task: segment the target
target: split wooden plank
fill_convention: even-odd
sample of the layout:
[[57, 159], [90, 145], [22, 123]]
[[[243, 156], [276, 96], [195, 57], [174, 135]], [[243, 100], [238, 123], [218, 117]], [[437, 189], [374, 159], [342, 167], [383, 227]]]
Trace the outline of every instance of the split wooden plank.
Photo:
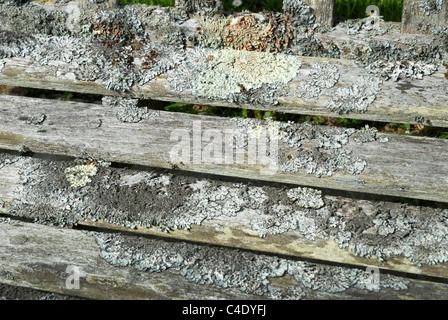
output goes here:
[[[246, 274], [241, 286], [255, 284], [261, 285], [266, 293], [260, 295], [244, 293], [239, 290], [251, 291], [242, 287], [224, 288], [218, 286], [220, 282], [211, 280], [212, 284], [199, 284], [185, 278], [173, 267], [161, 272], [144, 272], [137, 270], [131, 266], [119, 267], [106, 262], [107, 254], [104, 247], [120, 251], [109, 244], [100, 244], [97, 239], [107, 239], [107, 235], [97, 233], [93, 235], [77, 230], [61, 229], [15, 221], [8, 223], [1, 221], [0, 226], [0, 282], [59, 293], [95, 299], [250, 299], [269, 298], [285, 289], [293, 289], [298, 297], [310, 299], [443, 299], [447, 293], [448, 285], [403, 278], [381, 274], [379, 284], [386, 282], [403, 286], [394, 289], [381, 286], [378, 292], [358, 288], [352, 284], [347, 288], [336, 289], [332, 287], [333, 293], [325, 291], [325, 282], [335, 281], [325, 274], [316, 274], [319, 284], [301, 282], [289, 274], [280, 274], [269, 278], [269, 284], [257, 284], [259, 274]], [[187, 267], [191, 272], [205, 275], [221, 271], [221, 262], [210, 261], [205, 254], [219, 250], [221, 256], [229, 257], [229, 262], [226, 267], [231, 268], [232, 263], [249, 265], [257, 259], [261, 259], [268, 263], [263, 269], [276, 268], [275, 257], [261, 257], [249, 252], [243, 254], [236, 250], [203, 247], [200, 251], [196, 245], [186, 243], [181, 246], [182, 250], [178, 256], [191, 250], [196, 254], [204, 253], [204, 258]], [[294, 271], [310, 276], [312, 272], [323, 268], [338, 275], [346, 273], [352, 275], [354, 282], [363, 280], [364, 272], [356, 272], [340, 267], [333, 267], [292, 261], [288, 264], [304, 267], [304, 271]], [[110, 235], [115, 244], [146, 243], [157, 246], [168, 253], [172, 250], [170, 246], [177, 248], [176, 243], [125, 236]], [[73, 283], [74, 270], [79, 270], [79, 289], [67, 287], [67, 283]], [[145, 258], [144, 247], [139, 248]], [[246, 262], [240, 259], [253, 259]], [[72, 268], [67, 272], [67, 266]]]
[[[195, 96], [189, 90], [177, 91], [172, 88], [164, 75], [160, 76], [143, 86], [136, 87], [128, 94], [133, 97], [157, 100], [242, 108], [265, 110], [298, 114], [310, 114], [324, 116], [350, 118], [375, 121], [422, 124], [421, 119], [427, 124], [434, 126], [448, 127], [448, 107], [446, 103], [446, 93], [448, 81], [445, 77], [447, 71], [446, 67], [440, 67], [436, 73], [421, 80], [403, 80], [399, 82], [388, 81], [382, 84], [374, 102], [367, 109], [365, 113], [348, 112], [342, 115], [330, 111], [327, 107], [329, 96], [323, 96], [317, 99], [304, 99], [297, 96], [297, 87], [299, 83], [309, 80], [308, 73], [313, 65], [327, 63], [338, 68], [341, 78], [336, 87], [349, 87], [353, 85], [355, 79], [369, 74], [361, 67], [357, 66], [355, 62], [351, 60], [304, 57], [300, 57], [303, 73], [299, 73], [298, 79], [291, 82], [287, 94], [278, 98], [279, 105], [240, 103], [230, 103], [226, 101]], [[3, 59], [6, 63], [0, 75], [0, 84], [7, 85], [76, 92], [106, 95], [126, 95], [123, 93], [106, 89], [101, 83], [76, 80], [74, 74], [77, 66], [61, 63], [51, 66], [41, 66], [28, 59], [12, 58], [14, 59]]]
[[[447, 202], [447, 180], [445, 174], [448, 170], [447, 155], [447, 140], [385, 134], [389, 142], [358, 143], [352, 140], [338, 150], [345, 155], [328, 154], [315, 148], [319, 145], [318, 139], [302, 140], [302, 147], [290, 146], [279, 139], [277, 159], [268, 159], [278, 163], [278, 167], [269, 169], [266, 164], [266, 158], [253, 153], [251, 163], [247, 157], [249, 150], [241, 149], [245, 158], [236, 163], [235, 153], [221, 149], [221, 158], [212, 161], [206, 154], [211, 152], [210, 146], [222, 148], [228, 145], [224, 141], [228, 129], [237, 134], [243, 129], [252, 130], [248, 121], [238, 124], [237, 119], [203, 116], [159, 111], [140, 123], [125, 123], [117, 119], [118, 109], [102, 105], [55, 101], [2, 95], [0, 102], [0, 148], [22, 151], [24, 146], [34, 152], [61, 155], [78, 156], [82, 151], [95, 158], [101, 158], [109, 161], [165, 168], [178, 168], [182, 170], [285, 183], [374, 194]], [[338, 161], [336, 157], [349, 155], [347, 169], [336, 170], [333, 175], [324, 173], [320, 176], [306, 173], [304, 169], [294, 169], [288, 159], [297, 152], [309, 152], [318, 167], [328, 165], [327, 161]], [[354, 164], [366, 161], [365, 169], [358, 175], [349, 174], [350, 164]], [[216, 134], [221, 138], [221, 143], [215, 146], [210, 144], [212, 137], [205, 138], [201, 133]], [[45, 116], [42, 124], [34, 125], [29, 123], [34, 115]], [[232, 157], [230, 164], [223, 164], [226, 151]], [[180, 147], [184, 142], [186, 149], [181, 152]], [[318, 132], [325, 127], [315, 127]], [[286, 168], [281, 170], [283, 163]]]
[[402, 32], [413, 33], [429, 33], [432, 27], [448, 27], [448, 3], [444, 0], [404, 0], [403, 3], [402, 26]]

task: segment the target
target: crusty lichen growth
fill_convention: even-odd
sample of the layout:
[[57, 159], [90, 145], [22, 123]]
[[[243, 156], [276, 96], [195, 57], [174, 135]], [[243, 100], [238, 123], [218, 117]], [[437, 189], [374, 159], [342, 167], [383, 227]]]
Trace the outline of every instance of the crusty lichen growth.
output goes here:
[[207, 67], [198, 77], [192, 85], [192, 91], [195, 95], [212, 99], [226, 100], [230, 102], [238, 101], [239, 97], [246, 95], [250, 95], [253, 90], [269, 88], [269, 85], [274, 86], [288, 83], [296, 76], [301, 64], [300, 60], [296, 57], [282, 54], [272, 54], [261, 52], [256, 52], [240, 51], [228, 49], [221, 49], [213, 52], [208, 58], [208, 63]]
[[335, 112], [339, 114], [343, 114], [351, 112], [364, 113], [370, 104], [375, 100], [376, 96], [380, 89], [379, 86], [382, 82], [378, 77], [362, 76], [357, 78], [353, 86], [347, 87], [337, 88], [330, 100], [328, 100], [327, 107], [330, 111]]
[[[347, 150], [343, 147], [349, 142], [349, 137], [357, 130], [332, 127], [328, 128], [314, 126], [308, 123], [298, 124], [290, 122], [278, 122], [276, 126], [276, 135], [284, 145], [288, 148], [283, 151], [279, 158], [279, 169], [283, 172], [299, 172], [303, 170], [308, 174], [312, 174], [319, 178], [324, 175], [331, 176], [336, 172], [340, 171], [356, 175], [360, 174], [364, 169], [367, 164], [365, 160], [352, 155], [352, 150]], [[249, 119], [237, 119], [235, 120], [243, 133], [247, 135], [249, 140], [253, 135], [254, 130], [259, 130], [260, 126], [268, 130], [271, 126], [272, 119], [261, 120]], [[302, 144], [307, 145], [307, 147], [302, 146]]]
[[5, 67], [6, 63], [4, 60], [0, 59], [0, 71], [1, 73], [4, 67]]
[[45, 120], [46, 119], [46, 115], [44, 114], [37, 114], [29, 116], [26, 122], [28, 124], [34, 125], [38, 125], [42, 124]]
[[66, 21], [68, 16], [67, 12], [60, 10], [46, 10], [42, 7], [33, 5], [30, 1], [17, 6], [15, 5], [2, 4], [0, 1], [0, 24], [3, 30], [31, 33], [37, 33], [51, 35], [70, 35], [71, 31], [67, 27]]
[[448, 60], [448, 38], [442, 35], [438, 35], [429, 42], [422, 44], [408, 43], [409, 49], [405, 50], [401, 48], [397, 45], [386, 41], [377, 41], [371, 40], [367, 45], [362, 48], [356, 47], [353, 53], [355, 59], [363, 64], [368, 72], [374, 75], [380, 76], [386, 80], [398, 81], [405, 78], [416, 79], [422, 79], [424, 76], [432, 74], [437, 70], [437, 65], [442, 64]]
[[200, 15], [212, 15], [221, 14], [223, 9], [223, 5], [222, 0], [176, 0], [175, 7], [181, 8], [189, 13]]
[[213, 18], [209, 18], [207, 17], [202, 24], [202, 26], [198, 28], [198, 33], [197, 40], [199, 45], [203, 47], [216, 48], [221, 47], [225, 36], [226, 28], [230, 22], [229, 18], [225, 17]]
[[103, 105], [116, 107], [117, 111], [117, 119], [123, 122], [137, 123], [143, 120], [148, 119], [152, 117], [156, 114], [155, 110], [152, 110], [147, 107], [139, 107], [137, 106], [139, 99], [130, 99], [121, 97], [107, 96], [103, 96], [102, 101]]
[[78, 188], [83, 187], [91, 182], [91, 178], [97, 174], [98, 168], [93, 164], [89, 164], [87, 165], [79, 165], [74, 167], [66, 168], [65, 171], [67, 181], [68, 181], [73, 188]]
[[197, 35], [198, 44], [203, 47], [218, 48], [225, 46], [226, 47], [239, 50], [277, 52], [282, 52], [288, 49], [297, 32], [290, 16], [279, 14], [281, 13], [267, 13], [262, 17], [251, 14], [247, 14], [216, 18], [211, 19], [209, 18], [205, 19], [201, 26], [197, 28], [198, 36]]
[[419, 11], [423, 12], [426, 16], [428, 16], [432, 14], [438, 14], [442, 8], [444, 0], [418, 0], [418, 5]]
[[[125, 236], [117, 234], [90, 233], [97, 241], [101, 249], [100, 257], [115, 266], [131, 266], [141, 271], [152, 272], [162, 272], [169, 269], [177, 270], [185, 277], [194, 283], [211, 285], [226, 288], [234, 288], [246, 293], [262, 296], [271, 299], [297, 299], [306, 298], [306, 294], [313, 291], [330, 293], [340, 293], [352, 288], [370, 291], [376, 291], [390, 287], [396, 290], [408, 289], [408, 281], [399, 277], [387, 275], [382, 275], [381, 280], [377, 287], [371, 285], [370, 275], [363, 270], [359, 269], [320, 265], [313, 263], [292, 260], [226, 248], [202, 246], [187, 243], [175, 242], [170, 243], [159, 240]], [[272, 285], [270, 279], [290, 275], [294, 278], [297, 284], [284, 287]]]
[[383, 142], [388, 142], [389, 140], [386, 136], [382, 136], [377, 139], [376, 134], [378, 131], [378, 129], [374, 127], [369, 127], [371, 126], [367, 125], [363, 128], [362, 128], [356, 132], [353, 136], [353, 140], [358, 143], [363, 143], [376, 141]]
[[302, 187], [299, 187], [288, 190], [287, 194], [288, 198], [292, 200], [298, 206], [304, 208], [311, 208], [316, 209], [320, 208], [324, 206], [324, 204], [321, 191], [309, 188]]
[[283, 0], [283, 11], [292, 17], [296, 25], [313, 25], [316, 21], [316, 17], [312, 13], [312, 8], [300, 0]]
[[[34, 220], [40, 223], [62, 226], [71, 226], [85, 219], [100, 220], [130, 228], [155, 226], [164, 231], [175, 229], [190, 229], [192, 225], [206, 224], [222, 217], [233, 217], [225, 224], [242, 221], [238, 227], [251, 228], [263, 236], [295, 232], [294, 237], [302, 236], [312, 241], [318, 239], [334, 241], [340, 247], [351, 251], [354, 255], [385, 260], [399, 254], [418, 264], [431, 264], [448, 261], [448, 210], [419, 207], [387, 202], [359, 201], [325, 195], [322, 191], [310, 188], [292, 188], [268, 186], [255, 186], [250, 183], [234, 183], [211, 179], [205, 180], [179, 174], [173, 175], [155, 171], [142, 172], [108, 167], [99, 161], [95, 164], [97, 171], [83, 187], [73, 187], [66, 177], [66, 170], [71, 172], [75, 166], [72, 162], [59, 162], [4, 155], [0, 155], [0, 167], [11, 165], [20, 170], [19, 182], [13, 194], [14, 202], [5, 206], [8, 214]], [[93, 163], [85, 165], [91, 160], [80, 159], [77, 166], [93, 167]], [[310, 135], [308, 129], [302, 128], [302, 135]]]
[[326, 63], [323, 64], [317, 63], [311, 67], [310, 74], [312, 80], [304, 81], [300, 82], [297, 89], [298, 96], [308, 99], [314, 99], [318, 98], [321, 94], [323, 89], [327, 89], [332, 87], [338, 82], [340, 75], [337, 67]]

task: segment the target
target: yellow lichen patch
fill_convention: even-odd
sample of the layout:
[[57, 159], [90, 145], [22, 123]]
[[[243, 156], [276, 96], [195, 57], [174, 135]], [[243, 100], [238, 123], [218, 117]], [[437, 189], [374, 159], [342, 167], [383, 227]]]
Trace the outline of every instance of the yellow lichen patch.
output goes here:
[[92, 181], [89, 179], [97, 174], [97, 167], [93, 164], [88, 164], [86, 165], [79, 165], [74, 167], [66, 168], [65, 171], [66, 178], [73, 188], [83, 187]]

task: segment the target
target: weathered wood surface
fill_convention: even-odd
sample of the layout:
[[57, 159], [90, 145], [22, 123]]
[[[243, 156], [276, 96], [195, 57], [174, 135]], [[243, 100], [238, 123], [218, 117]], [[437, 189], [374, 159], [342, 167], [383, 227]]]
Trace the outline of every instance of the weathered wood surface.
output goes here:
[[[58, 229], [35, 224], [13, 221], [12, 224], [0, 223], [0, 252], [1, 259], [0, 266], [1, 270], [0, 281], [3, 283], [93, 299], [242, 299], [253, 299], [258, 297], [251, 295], [247, 295], [234, 289], [223, 289], [218, 291], [213, 287], [206, 285], [199, 285], [187, 281], [177, 272], [151, 273], [139, 272], [132, 268], [113, 267], [100, 257], [100, 250], [95, 238], [89, 236], [81, 231]], [[80, 289], [68, 289], [65, 282], [71, 273], [66, 273], [67, 266], [77, 266], [80, 270]]]
[[[13, 157], [13, 163], [0, 162], [0, 212], [40, 222], [61, 225], [76, 224], [191, 241], [324, 261], [354, 265], [359, 267], [374, 266], [384, 269], [420, 275], [448, 278], [444, 238], [443, 220], [448, 214], [447, 210], [396, 204], [390, 202], [353, 199], [341, 196], [307, 194], [307, 201], [321, 202], [318, 209], [297, 207], [288, 202], [288, 190], [294, 189], [283, 186], [259, 187], [249, 182], [238, 185], [215, 178], [192, 177], [179, 172], [173, 176], [159, 171], [138, 171], [113, 168], [101, 168], [84, 187], [70, 187], [66, 173], [67, 168], [74, 168], [77, 162], [65, 162]], [[324, 216], [332, 217], [337, 221], [330, 226]], [[277, 213], [281, 200], [284, 214]], [[165, 181], [162, 186], [147, 181]], [[428, 257], [422, 257], [421, 251], [427, 252]], [[180, 190], [200, 190], [185, 193]], [[253, 200], [260, 205], [248, 205]], [[247, 198], [247, 192], [254, 195]], [[231, 196], [241, 193], [239, 197]]]
[[[8, 223], [0, 222], [0, 281], [4, 283], [94, 299], [249, 299], [268, 298], [267, 294], [261, 295], [242, 293], [238, 288], [222, 288], [216, 285], [198, 284], [183, 277], [179, 271], [171, 269], [160, 272], [145, 272], [139, 271], [130, 266], [124, 267], [113, 266], [101, 258], [101, 249], [95, 237], [78, 230], [58, 229], [46, 226], [15, 221]], [[440, 283], [435, 283], [391, 276], [397, 283], [406, 283], [407, 289], [396, 290], [382, 287], [378, 292], [352, 287], [334, 293], [310, 289], [309, 286], [322, 287], [322, 284], [306, 283], [307, 287], [287, 274], [269, 278], [267, 289], [271, 292], [300, 287], [302, 298], [310, 299], [446, 299], [448, 285]], [[80, 289], [67, 289], [66, 284], [67, 278], [74, 273], [66, 272], [68, 266], [77, 266], [80, 271]], [[227, 249], [217, 249], [231, 261], [245, 263], [241, 258], [257, 257], [254, 253], [247, 253], [243, 255], [238, 251]], [[210, 262], [204, 255], [204, 260], [196, 261], [193, 269], [205, 274], [215, 272], [215, 265], [210, 271]], [[349, 272], [345, 268], [329, 266], [325, 268], [337, 268], [337, 273]], [[389, 275], [380, 274], [380, 281], [390, 281]], [[130, 236], [123, 237], [129, 241], [146, 242]], [[185, 244], [183, 248], [193, 250], [195, 245]], [[319, 282], [325, 282], [325, 275], [318, 275]], [[154, 244], [161, 244], [162, 240], [147, 240]], [[168, 250], [173, 243], [165, 243], [164, 248]], [[247, 278], [248, 284], [255, 275], [249, 274]], [[316, 264], [309, 263], [311, 270], [316, 269]], [[362, 277], [363, 271], [356, 275]], [[269, 263], [273, 258], [266, 258]], [[204, 251], [211, 250], [204, 247]]]
[[[448, 126], [446, 98], [448, 88], [446, 76], [448, 70], [443, 64], [447, 64], [445, 50], [439, 36], [400, 35], [397, 29], [369, 32], [363, 29], [354, 31], [348, 36], [345, 27], [338, 26], [335, 30], [324, 33], [314, 33], [309, 35], [297, 34], [299, 44], [293, 44], [293, 39], [288, 40], [291, 52], [303, 55], [339, 56], [334, 52], [339, 51], [341, 58], [364, 60], [369, 58], [369, 63], [378, 59], [386, 59], [386, 64], [394, 65], [400, 59], [403, 65], [393, 67], [394, 72], [410, 64], [414, 58], [425, 64], [440, 59], [437, 71], [430, 76], [424, 76], [423, 80], [400, 79], [396, 82], [389, 80], [384, 80], [374, 102], [367, 109], [365, 113], [350, 112], [341, 116], [349, 118], [391, 122], [420, 123], [422, 118], [424, 123], [436, 126]], [[173, 75], [173, 69], [140, 87], [134, 86], [130, 96], [172, 101], [225, 106], [337, 117], [341, 115], [328, 109], [326, 104], [334, 95], [334, 91], [325, 93], [318, 98], [307, 99], [298, 97], [297, 86], [310, 79], [310, 69], [312, 65], [328, 63], [337, 67], [341, 76], [340, 81], [335, 85], [337, 89], [352, 86], [360, 76], [370, 75], [362, 65], [358, 65], [354, 60], [300, 57], [303, 65], [299, 73], [289, 84], [288, 90], [277, 97], [279, 105], [273, 105], [266, 103], [230, 103], [222, 99], [205, 95], [195, 95], [188, 89], [176, 91], [165, 78], [169, 75]], [[99, 80], [94, 82], [77, 81], [74, 72], [78, 67], [77, 63], [69, 64], [58, 61], [42, 66], [25, 58], [23, 59], [5, 59], [6, 64], [0, 76], [0, 84], [111, 95], [126, 94], [106, 89]], [[184, 33], [187, 38], [198, 36], [205, 24], [199, 19], [191, 18], [181, 24], [177, 23], [171, 27]], [[152, 42], [160, 42], [164, 35], [161, 28], [155, 21], [160, 21], [154, 18], [154, 22], [144, 22]], [[35, 3], [36, 6], [42, 6], [47, 10], [59, 10], [72, 12], [67, 21], [76, 21], [76, 10], [69, 11], [63, 4], [61, 7]], [[139, 10], [164, 17], [167, 13], [160, 8], [138, 6]], [[424, 54], [435, 54], [434, 47], [440, 46], [441, 51], [438, 58], [415, 56], [414, 51], [423, 50]], [[370, 41], [383, 43], [385, 47], [377, 52], [378, 57], [369, 55], [371, 50]], [[17, 24], [11, 23], [10, 19], [3, 18], [2, 30], [10, 30], [17, 28]], [[338, 49], [325, 53], [330, 46], [334, 46]], [[67, 30], [76, 31], [75, 22]], [[399, 58], [389, 59], [400, 52]], [[185, 45], [192, 47], [189, 39]], [[71, 6], [76, 6], [76, 2], [69, 2]], [[413, 53], [408, 56], [402, 52]], [[383, 24], [389, 29], [390, 24]], [[219, 18], [209, 18], [214, 21]], [[324, 46], [315, 41], [321, 41]]]
[[[312, 14], [316, 16], [316, 22], [322, 26], [329, 27], [333, 27], [334, 17], [334, 10], [335, 0], [304, 0], [303, 2], [308, 5], [311, 9]], [[299, 0], [292, 0], [288, 1], [284, 1], [283, 6], [284, 13], [291, 14], [287, 11], [288, 7], [285, 8], [285, 3], [301, 2]]]
[[[389, 82], [382, 85], [375, 101], [370, 105], [365, 113], [358, 113], [352, 112], [342, 115], [328, 110], [326, 103], [330, 97], [323, 97], [317, 100], [302, 99], [297, 97], [295, 91], [300, 80], [291, 81], [288, 96], [278, 97], [279, 105], [240, 103], [236, 104], [221, 100], [215, 100], [193, 96], [189, 90], [179, 91], [173, 90], [164, 75], [141, 87], [135, 87], [129, 95], [133, 97], [167, 101], [264, 110], [297, 114], [307, 114], [358, 119], [376, 121], [406, 123], [420, 123], [416, 120], [420, 116], [433, 126], [448, 127], [448, 107], [446, 103], [446, 90], [448, 81], [444, 75], [448, 69], [440, 67], [438, 72], [421, 80], [404, 80], [398, 83], [394, 82]], [[0, 76], [0, 84], [16, 86], [104, 95], [121, 95], [118, 92], [104, 88], [100, 83], [75, 80], [73, 73], [77, 67], [72, 65], [44, 66], [37, 65], [28, 59], [12, 58], [14, 59], [4, 59], [6, 64]], [[314, 63], [328, 63], [337, 67], [340, 71], [341, 77], [340, 85], [353, 85], [353, 79], [361, 75], [367, 75], [366, 71], [359, 67], [352, 61], [347, 60], [301, 57], [305, 74]], [[308, 76], [302, 75], [301, 80], [307, 80]]]
[[[118, 109], [102, 105], [55, 101], [2, 95], [0, 102], [0, 148], [15, 150], [23, 150], [24, 145], [32, 152], [73, 156], [78, 156], [80, 152], [84, 152], [95, 158], [101, 158], [109, 161], [166, 168], [176, 167], [182, 170], [261, 180], [295, 184], [317, 187], [447, 202], [448, 181], [444, 173], [448, 172], [447, 153], [447, 140], [385, 134], [389, 141], [385, 143], [376, 141], [367, 143], [358, 143], [352, 140], [341, 148], [342, 152], [351, 152], [350, 159], [363, 159], [367, 163], [360, 175], [352, 175], [343, 170], [330, 176], [323, 174], [320, 178], [301, 169], [295, 172], [277, 170], [272, 175], [259, 155], [253, 164], [248, 163], [248, 150], [242, 149], [245, 157], [241, 164], [237, 164], [234, 151], [228, 152], [232, 159], [229, 165], [225, 164], [225, 132], [230, 129], [239, 134], [242, 127], [238, 125], [237, 119], [220, 118], [159, 111], [140, 123], [124, 123], [117, 119]], [[213, 163], [210, 159], [203, 161], [201, 156], [206, 157], [205, 146], [212, 141], [210, 137], [206, 138], [193, 132], [194, 125], [203, 132], [214, 133], [208, 129], [217, 130], [222, 142], [216, 145], [221, 149], [222, 157]], [[308, 141], [304, 139], [302, 149], [288, 146], [280, 140], [278, 143], [279, 169], [281, 165], [281, 158], [297, 152], [314, 152], [317, 141], [313, 139]], [[188, 133], [188, 148], [185, 160], [180, 161], [170, 157], [170, 151], [182, 158], [182, 154], [178, 149], [181, 136]], [[35, 115], [46, 115], [42, 124], [37, 125], [27, 124], [28, 120]], [[335, 156], [321, 154], [324, 158]], [[325, 127], [316, 127], [318, 131]], [[190, 149], [191, 141], [195, 144]]]
[[448, 27], [448, 5], [447, 1], [441, 0], [404, 0], [403, 3], [402, 26], [402, 32], [413, 33], [429, 33], [432, 27]]

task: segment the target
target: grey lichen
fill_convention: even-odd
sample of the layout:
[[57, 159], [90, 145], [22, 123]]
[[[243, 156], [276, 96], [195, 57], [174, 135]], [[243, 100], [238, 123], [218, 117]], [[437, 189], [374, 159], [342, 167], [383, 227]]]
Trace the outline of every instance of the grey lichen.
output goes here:
[[309, 188], [301, 188], [299, 187], [288, 190], [287, 194], [288, 198], [292, 200], [298, 206], [304, 208], [312, 208], [317, 209], [324, 206], [324, 201], [323, 203], [321, 191]]
[[149, 107], [141, 107], [137, 106], [139, 100], [120, 97], [108, 96], [103, 96], [102, 101], [103, 105], [110, 106], [117, 108], [117, 119], [123, 122], [137, 123], [143, 120], [148, 119], [158, 114], [156, 111], [148, 108]]
[[[128, 237], [117, 234], [108, 234], [92, 233], [100, 247], [101, 251], [100, 256], [112, 265], [123, 267], [131, 266], [141, 271], [152, 272], [161, 272], [171, 269], [177, 270], [182, 275], [194, 283], [211, 285], [223, 288], [235, 288], [243, 292], [266, 297], [272, 299], [299, 299], [304, 298], [312, 291], [332, 293], [339, 293], [354, 288], [371, 291], [375, 289], [365, 285], [369, 281], [368, 276], [364, 270], [321, 265], [305, 262], [292, 260], [226, 248], [201, 246], [192, 244], [177, 242], [170, 243], [158, 240], [138, 237]], [[387, 275], [383, 278], [376, 290], [389, 287], [396, 290], [407, 289], [408, 281], [402, 278]], [[272, 285], [271, 279], [285, 276], [290, 275], [297, 283], [284, 288]]]
[[34, 125], [38, 125], [42, 124], [45, 120], [46, 119], [46, 115], [44, 114], [37, 114], [29, 116], [26, 122], [28, 124]]
[[[140, 226], [149, 228], [154, 226], [163, 231], [174, 229], [190, 229], [192, 225], [207, 224], [215, 219], [226, 219], [225, 226], [240, 220], [244, 227], [254, 229], [260, 237], [296, 231], [295, 238], [300, 235], [310, 240], [322, 239], [334, 241], [339, 247], [348, 249], [355, 255], [363, 257], [374, 257], [381, 261], [400, 254], [418, 264], [433, 264], [448, 261], [448, 210], [411, 206], [388, 202], [360, 201], [325, 195], [321, 191], [305, 187], [287, 188], [268, 186], [255, 186], [248, 183], [233, 183], [210, 179], [204, 180], [188, 176], [167, 174], [154, 171], [146, 172], [112, 168], [85, 156], [75, 162], [57, 162], [5, 155], [0, 155], [0, 167], [13, 166], [20, 170], [18, 185], [14, 191], [12, 203], [5, 203], [7, 214], [30, 219], [40, 223], [61, 226], [71, 226], [84, 219], [99, 220], [130, 228]], [[77, 175], [68, 180], [67, 174]], [[310, 131], [302, 130], [303, 137]], [[89, 173], [79, 176], [79, 172]]]
[[316, 85], [322, 88], [330, 88], [334, 86], [338, 81], [340, 76], [337, 67], [333, 65], [326, 63], [315, 63], [312, 67], [310, 71], [311, 76], [313, 80]]
[[212, 51], [211, 49], [201, 48], [195, 48], [187, 51], [185, 61], [173, 72], [168, 74], [167, 80], [170, 84], [175, 90], [182, 91], [186, 89], [191, 89], [194, 83], [198, 81], [199, 74], [203, 72], [207, 68], [208, 58], [211, 55]]
[[339, 58], [341, 53], [338, 46], [331, 42], [325, 45], [318, 39], [311, 35], [299, 33], [293, 38], [293, 43], [295, 46], [293, 52], [300, 56], [324, 57], [333, 58]]
[[379, 130], [374, 127], [369, 127], [369, 125], [366, 125], [365, 127], [357, 131], [353, 136], [353, 140], [359, 143], [363, 143], [375, 141], [376, 139], [376, 134]]
[[316, 99], [320, 96], [322, 91], [320, 87], [316, 85], [313, 81], [303, 81], [298, 84], [298, 85], [297, 89], [298, 97], [308, 99]]
[[1, 73], [4, 67], [5, 67], [6, 63], [4, 60], [0, 59], [0, 71]]
[[67, 12], [60, 10], [47, 10], [40, 6], [34, 6], [32, 3], [28, 2], [18, 6], [14, 5], [2, 4], [0, 2], [0, 23], [7, 30], [30, 33], [37, 33], [41, 34], [62, 36], [63, 35], [70, 35], [71, 31], [67, 27], [66, 21], [68, 16]]
[[213, 18], [206, 18], [202, 24], [201, 31], [197, 36], [198, 43], [201, 47], [210, 48], [218, 48], [222, 46], [225, 36], [226, 28], [230, 22], [228, 18], [224, 17], [220, 17], [215, 19]]
[[210, 15], [221, 14], [223, 9], [223, 5], [222, 0], [176, 0], [176, 7], [181, 8], [189, 13], [200, 15]]
[[424, 76], [434, 73], [437, 69], [436, 65], [439, 65], [448, 59], [448, 38], [440, 35], [440, 39], [436, 38], [428, 43], [422, 44], [408, 43], [409, 49], [404, 49], [395, 44], [385, 41], [371, 41], [363, 48], [356, 47], [354, 51], [355, 59], [364, 65], [369, 73], [383, 77], [387, 80], [391, 79], [397, 81], [403, 78], [420, 79]]
[[283, 11], [287, 14], [291, 16], [296, 24], [297, 25], [313, 25], [316, 21], [316, 17], [313, 15], [311, 7], [306, 4], [300, 0], [283, 0]]
[[419, 124], [431, 126], [431, 121], [425, 117], [420, 115], [418, 115], [414, 117], [414, 121], [415, 121]]
[[[143, 85], [154, 78], [181, 63], [185, 57], [181, 29], [169, 29], [171, 18], [167, 15], [168, 20], [152, 28], [160, 29], [157, 35], [162, 38], [164, 42], [157, 45], [145, 39], [149, 39], [154, 30], [147, 26], [147, 20], [144, 16], [147, 12], [139, 7], [132, 7], [128, 6], [112, 10], [97, 10], [90, 15], [86, 15], [80, 23], [82, 36], [78, 38], [67, 32], [33, 32], [29, 34], [7, 31], [2, 31], [0, 35], [0, 58], [19, 57], [30, 57], [42, 65], [46, 65], [53, 61], [61, 61], [67, 63], [76, 63], [75, 75], [78, 80], [93, 81], [100, 79], [103, 85], [108, 89], [122, 91], [130, 90], [136, 84]], [[15, 18], [11, 20], [20, 20], [16, 13], [11, 13]], [[51, 25], [46, 19], [41, 25]], [[151, 20], [155, 23], [157, 19], [151, 16]], [[166, 14], [162, 12], [159, 16]]]
[[156, 57], [150, 58], [146, 55], [143, 58], [144, 69], [141, 71], [139, 76], [140, 78], [139, 84], [142, 85], [148, 82], [153, 79], [157, 76], [171, 69], [180, 64], [184, 61], [185, 57], [185, 52], [182, 46], [163, 45], [163, 44], [148, 43], [144, 45], [143, 50], [146, 53], [156, 52]]
[[374, 101], [379, 90], [379, 84], [383, 82], [377, 77], [362, 76], [357, 78], [355, 84], [349, 87], [338, 88], [327, 104], [327, 108], [331, 111], [339, 114], [343, 114], [351, 112], [364, 113], [370, 104]]
[[[365, 160], [351, 156], [352, 150], [344, 150], [343, 146], [349, 142], [349, 136], [355, 132], [355, 129], [347, 129], [334, 127], [328, 128], [314, 126], [308, 123], [298, 124], [290, 122], [276, 122], [269, 118], [263, 121], [251, 119], [235, 119], [242, 132], [249, 137], [245, 139], [246, 143], [253, 136], [253, 132], [260, 131], [260, 128], [270, 129], [275, 128], [276, 135], [282, 143], [290, 148], [288, 154], [282, 154], [279, 159], [280, 171], [285, 172], [298, 172], [303, 169], [308, 174], [312, 174], [318, 177], [325, 175], [332, 176], [335, 172], [340, 171], [347, 172], [351, 174], [360, 174], [364, 169], [367, 164]], [[302, 147], [302, 142], [306, 143], [307, 147]]]
[[303, 97], [307, 99], [313, 99], [317, 98], [321, 95], [322, 89], [327, 89], [333, 87], [338, 81], [340, 76], [337, 67], [326, 63], [323, 64], [317, 63], [311, 67], [310, 71], [310, 75], [312, 80], [300, 82], [298, 86], [297, 92], [299, 97]]
[[387, 80], [398, 81], [399, 79], [403, 79], [407, 78], [412, 79], [423, 79], [424, 76], [430, 75], [437, 71], [438, 65], [425, 63], [421, 61], [388, 61], [379, 59], [367, 65], [365, 69], [369, 72], [380, 76]]
[[431, 14], [438, 14], [442, 8], [444, 0], [419, 0], [418, 3], [418, 7], [420, 12], [423, 12], [427, 17]]
[[432, 35], [437, 36], [447, 36], [448, 34], [448, 28], [447, 26], [439, 25], [434, 25], [432, 26], [430, 31]]

